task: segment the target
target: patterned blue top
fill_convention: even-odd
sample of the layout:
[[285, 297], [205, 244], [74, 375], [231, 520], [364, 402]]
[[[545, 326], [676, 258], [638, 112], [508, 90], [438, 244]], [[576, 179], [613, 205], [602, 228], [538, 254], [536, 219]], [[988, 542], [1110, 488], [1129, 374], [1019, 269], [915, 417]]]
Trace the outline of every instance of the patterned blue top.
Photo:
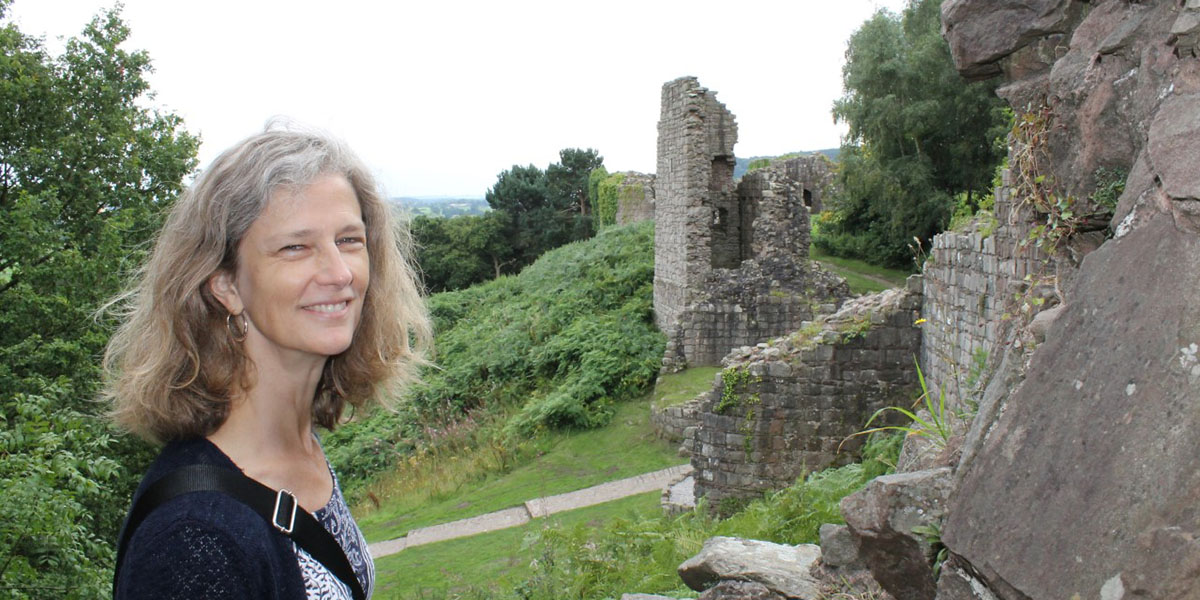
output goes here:
[[[352, 516], [341, 492], [336, 475], [330, 470], [333, 480], [333, 492], [328, 504], [314, 513], [316, 518], [341, 546], [367, 597], [371, 598], [375, 576], [373, 560], [369, 553], [366, 541]], [[308, 600], [353, 600], [350, 588], [329, 571], [326, 567], [293, 542], [294, 548], [303, 578]]]

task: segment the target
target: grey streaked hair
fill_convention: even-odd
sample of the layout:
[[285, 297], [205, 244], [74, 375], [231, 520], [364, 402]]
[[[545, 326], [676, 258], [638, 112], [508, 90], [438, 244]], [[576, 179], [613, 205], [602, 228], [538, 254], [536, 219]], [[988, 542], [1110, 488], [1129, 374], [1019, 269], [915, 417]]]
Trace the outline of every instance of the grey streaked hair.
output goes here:
[[313, 403], [313, 422], [330, 429], [339, 423], [346, 403], [360, 408], [372, 401], [389, 401], [406, 382], [413, 381], [433, 336], [413, 264], [412, 241], [407, 229], [395, 223], [390, 208], [365, 164], [339, 138], [280, 119], [271, 119], [263, 132], [245, 139], [220, 154], [173, 205], [146, 264], [141, 268], [131, 289], [108, 304], [118, 307], [124, 321], [109, 343], [103, 362], [107, 377], [103, 395], [113, 403], [112, 415], [119, 424], [148, 438], [160, 441], [212, 434], [225, 420], [232, 396], [253, 385], [253, 365], [225, 331], [226, 310], [208, 291], [208, 280], [219, 271], [233, 272], [237, 268], [239, 244], [277, 190], [306, 186], [322, 176], [332, 174], [347, 178], [361, 206], [370, 260], [370, 282], [357, 332], [349, 349], [328, 361]]

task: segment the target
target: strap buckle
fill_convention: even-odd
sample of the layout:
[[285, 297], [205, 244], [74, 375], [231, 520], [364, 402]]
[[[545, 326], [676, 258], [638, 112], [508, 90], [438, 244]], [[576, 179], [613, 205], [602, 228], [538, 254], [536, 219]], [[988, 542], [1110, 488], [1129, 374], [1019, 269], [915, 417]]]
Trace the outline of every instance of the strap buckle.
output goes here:
[[[272, 525], [281, 532], [290, 536], [294, 528], [298, 504], [298, 502], [293, 494], [286, 489], [282, 489], [277, 492], [274, 509], [272, 515]], [[281, 520], [281, 506], [283, 510], [282, 516], [286, 516], [286, 527]]]

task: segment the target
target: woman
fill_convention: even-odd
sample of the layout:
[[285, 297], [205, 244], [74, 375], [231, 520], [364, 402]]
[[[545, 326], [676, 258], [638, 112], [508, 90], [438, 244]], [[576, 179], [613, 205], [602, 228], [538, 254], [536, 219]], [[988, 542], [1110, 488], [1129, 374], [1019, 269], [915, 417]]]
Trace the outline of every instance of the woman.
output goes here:
[[[285, 490], [333, 536], [368, 596], [373, 582], [373, 564], [315, 435], [314, 424], [332, 430], [340, 421], [347, 404], [357, 409], [394, 395], [414, 374], [430, 338], [430, 328], [411, 263], [407, 233], [393, 229], [389, 208], [366, 167], [343, 143], [320, 134], [269, 124], [265, 132], [244, 140], [220, 155], [173, 206], [135, 289], [125, 297], [126, 319], [108, 346], [105, 362], [114, 417], [123, 427], [166, 445], [145, 476], [134, 502], [168, 474], [201, 464], [240, 473], [274, 491]], [[132, 527], [115, 582], [115, 598], [351, 598], [350, 586], [286, 534], [286, 511], [272, 522], [227, 493], [205, 489], [165, 500]]]

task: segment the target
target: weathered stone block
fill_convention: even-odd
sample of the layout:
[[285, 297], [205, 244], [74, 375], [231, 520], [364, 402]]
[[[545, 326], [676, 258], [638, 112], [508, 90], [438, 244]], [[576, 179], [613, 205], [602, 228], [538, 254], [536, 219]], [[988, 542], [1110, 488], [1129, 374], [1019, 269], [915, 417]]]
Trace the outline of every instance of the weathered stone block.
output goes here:
[[820, 545], [822, 554], [821, 560], [825, 565], [836, 568], [848, 569], [865, 568], [860, 558], [858, 547], [856, 542], [846, 525], [832, 524], [827, 523], [822, 525], [819, 530]]
[[702, 591], [722, 580], [738, 580], [758, 583], [775, 593], [787, 598], [816, 598], [820, 591], [818, 582], [808, 573], [820, 556], [820, 547], [809, 544], [791, 546], [766, 542], [725, 537], [715, 537], [706, 541], [700, 553], [680, 565], [679, 574], [684, 583], [693, 590]]
[[937, 525], [944, 516], [952, 484], [951, 469], [942, 468], [932, 470], [890, 475], [875, 479], [862, 490], [843, 499], [841, 509], [852, 534], [856, 537], [861, 555], [879, 584], [898, 600], [933, 600], [936, 591], [930, 559], [930, 545], [924, 536], [913, 532], [914, 527]]

